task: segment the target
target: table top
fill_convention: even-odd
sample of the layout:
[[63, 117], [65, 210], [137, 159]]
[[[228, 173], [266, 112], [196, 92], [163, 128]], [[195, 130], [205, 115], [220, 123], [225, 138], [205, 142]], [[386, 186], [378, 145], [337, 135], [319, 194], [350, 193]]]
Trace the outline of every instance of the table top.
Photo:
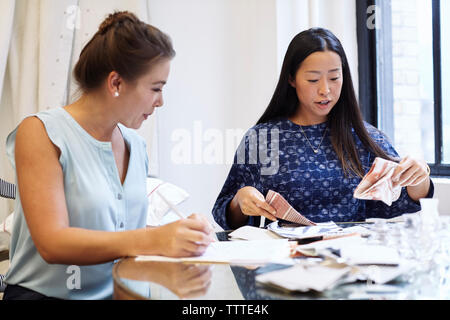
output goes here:
[[[225, 264], [191, 264], [184, 262], [137, 261], [133, 258], [125, 258], [117, 262], [113, 268], [114, 288], [114, 299], [145, 299], [168, 300], [188, 299], [199, 300], [275, 300], [320, 299], [386, 299], [390, 300], [405, 299], [450, 299], [450, 259], [445, 260], [431, 272], [409, 274], [398, 278], [384, 285], [369, 287], [367, 281], [340, 284], [331, 289], [320, 292], [286, 292], [282, 290], [261, 285], [254, 280], [258, 274], [285, 267], [280, 265], [272, 264], [257, 267], [253, 266], [237, 266]], [[216, 233], [217, 237], [220, 241], [227, 241], [229, 231]]]

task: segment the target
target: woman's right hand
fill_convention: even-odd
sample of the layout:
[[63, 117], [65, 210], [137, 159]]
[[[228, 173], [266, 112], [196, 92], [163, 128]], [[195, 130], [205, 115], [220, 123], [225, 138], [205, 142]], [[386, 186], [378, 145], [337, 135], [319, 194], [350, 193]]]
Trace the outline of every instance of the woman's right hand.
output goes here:
[[210, 243], [216, 241], [214, 237], [214, 229], [205, 217], [202, 215], [194, 213], [185, 219], [181, 219], [157, 228], [158, 230], [157, 234], [161, 254], [172, 257], [179, 257], [198, 256], [204, 253]]
[[255, 188], [250, 186], [246, 186], [238, 190], [238, 191], [233, 199], [231, 204], [239, 207], [240, 211], [243, 215], [250, 216], [263, 216], [268, 219], [272, 221], [276, 221], [277, 219], [275, 216], [276, 210], [265, 201], [265, 197]]

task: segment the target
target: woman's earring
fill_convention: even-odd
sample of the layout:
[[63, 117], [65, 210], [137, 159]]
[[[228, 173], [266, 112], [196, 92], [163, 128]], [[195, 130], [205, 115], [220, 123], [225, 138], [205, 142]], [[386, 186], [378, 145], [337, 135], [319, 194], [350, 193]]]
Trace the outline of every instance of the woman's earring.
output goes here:
[[114, 94], [114, 97], [119, 97], [119, 93], [117, 90]]

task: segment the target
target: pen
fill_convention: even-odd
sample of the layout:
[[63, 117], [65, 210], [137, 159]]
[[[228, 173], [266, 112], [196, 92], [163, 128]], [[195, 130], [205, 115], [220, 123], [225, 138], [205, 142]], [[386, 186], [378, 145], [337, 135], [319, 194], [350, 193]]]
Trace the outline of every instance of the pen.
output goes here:
[[[156, 190], [156, 192], [161, 198], [169, 207], [174, 212], [182, 219], [186, 219], [186, 215], [181, 212], [173, 203], [166, 199], [159, 190]], [[207, 220], [211, 225], [212, 228], [212, 225], [208, 218]]]
[[[161, 198], [169, 207], [172, 210], [182, 219], [186, 219], [187, 217], [174, 205], [168, 200], [163, 196], [161, 192], [158, 191], [160, 190], [156, 190], [157, 193]], [[211, 225], [212, 228], [212, 226], [211, 222], [208, 221]], [[214, 241], [216, 240], [214, 239], [213, 239]], [[207, 220], [209, 220], [208, 218]]]
[[177, 209], [175, 205], [174, 205], [163, 196], [162, 193], [159, 192], [159, 190], [156, 190], [157, 193], [161, 198], [170, 208], [172, 210], [182, 219], [184, 219], [187, 217]]

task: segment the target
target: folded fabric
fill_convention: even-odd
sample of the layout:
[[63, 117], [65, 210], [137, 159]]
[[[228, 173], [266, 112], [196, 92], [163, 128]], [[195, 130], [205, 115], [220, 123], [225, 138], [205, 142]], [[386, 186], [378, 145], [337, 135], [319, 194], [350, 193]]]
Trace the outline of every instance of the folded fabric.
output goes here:
[[401, 186], [393, 186], [392, 176], [398, 164], [394, 162], [377, 157], [374, 161], [371, 168], [368, 173], [364, 176], [362, 180], [355, 190], [353, 196], [358, 199], [369, 200], [377, 199], [382, 201], [389, 206], [398, 199], [401, 193]]
[[5, 221], [3, 221], [0, 225], [0, 251], [5, 250], [9, 250], [10, 248], [10, 241], [11, 235], [14, 216], [14, 212], [13, 212], [6, 217]]
[[266, 202], [273, 207], [276, 211], [275, 215], [277, 218], [296, 223], [303, 225], [310, 226], [317, 225], [305, 217], [293, 208], [288, 202], [285, 198], [278, 193], [272, 190], [269, 190], [266, 196]]
[[0, 226], [0, 232], [4, 232], [10, 235], [11, 235], [12, 230], [12, 226], [14, 217], [14, 212], [13, 212], [7, 216], [5, 220]]
[[177, 205], [186, 200], [190, 195], [183, 189], [170, 183], [154, 178], [147, 178], [147, 195], [149, 203], [147, 217], [147, 225], [152, 226], [157, 226], [165, 224], [179, 218], [176, 214], [170, 214], [172, 211], [163, 199], [158, 194], [158, 192], [163, 194], [164, 198], [165, 198], [174, 205]]

